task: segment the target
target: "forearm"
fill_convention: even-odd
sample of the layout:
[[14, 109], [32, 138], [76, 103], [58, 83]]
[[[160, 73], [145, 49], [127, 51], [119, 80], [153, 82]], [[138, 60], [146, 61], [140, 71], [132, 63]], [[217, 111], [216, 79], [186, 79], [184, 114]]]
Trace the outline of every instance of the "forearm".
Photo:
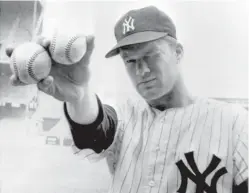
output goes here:
[[98, 104], [97, 103], [97, 99], [95, 93], [91, 91], [89, 87], [85, 87], [84, 90], [84, 97], [81, 99], [73, 103], [69, 103], [67, 102], [66, 104], [69, 117], [75, 122], [81, 124], [88, 124], [93, 123], [96, 119], [99, 112]]
[[64, 108], [65, 114], [70, 126], [73, 139], [75, 144], [78, 149], [84, 149], [88, 148], [93, 149], [96, 153], [100, 153], [101, 151], [106, 149], [112, 144], [116, 130], [117, 126], [117, 116], [115, 111], [111, 106], [107, 105], [102, 105], [101, 101], [97, 98], [97, 103], [99, 111], [96, 118], [92, 123], [88, 124], [80, 124], [73, 121], [70, 117], [68, 113], [66, 105], [64, 105]]

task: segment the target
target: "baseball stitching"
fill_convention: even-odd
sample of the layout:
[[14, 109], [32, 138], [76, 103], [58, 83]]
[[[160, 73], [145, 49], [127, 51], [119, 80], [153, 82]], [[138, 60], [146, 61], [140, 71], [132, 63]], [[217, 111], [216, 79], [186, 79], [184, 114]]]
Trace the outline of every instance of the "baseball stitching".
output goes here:
[[53, 55], [55, 49], [56, 43], [57, 32], [56, 32], [53, 37], [52, 40], [50, 47], [50, 49], [51, 53], [49, 54]]
[[72, 37], [66, 46], [65, 51], [65, 55], [68, 61], [72, 63], [73, 63], [73, 62], [70, 57], [70, 50], [73, 43], [79, 38], [81, 37], [79, 36], [75, 36], [73, 37]]
[[17, 78], [19, 78], [18, 67], [17, 69], [16, 58], [15, 54], [14, 52], [12, 59], [13, 67], [14, 73]]
[[35, 74], [34, 73], [34, 67], [33, 63], [34, 65], [34, 60], [36, 59], [38, 55], [44, 52], [44, 50], [41, 50], [34, 53], [34, 54], [30, 59], [26, 65], [26, 69], [28, 72], [28, 73], [32, 79], [33, 78], [35, 81], [39, 82], [39, 81]]

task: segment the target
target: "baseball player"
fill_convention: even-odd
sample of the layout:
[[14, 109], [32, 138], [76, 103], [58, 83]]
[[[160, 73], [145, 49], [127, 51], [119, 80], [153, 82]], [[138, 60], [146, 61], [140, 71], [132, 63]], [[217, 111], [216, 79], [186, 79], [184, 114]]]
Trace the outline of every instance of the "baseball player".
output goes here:
[[[104, 104], [88, 85], [90, 56], [94, 48], [94, 40], [92, 36], [87, 37], [87, 53], [80, 62], [74, 65], [63, 67], [59, 64], [54, 63], [51, 76], [38, 83], [38, 88], [64, 102], [65, 116], [69, 123], [74, 143], [73, 149], [75, 154], [93, 161], [106, 158], [112, 177], [109, 193], [230, 193], [234, 192], [241, 193], [247, 193], [248, 163], [248, 155], [247, 134], [248, 124], [247, 120], [248, 114], [246, 110], [241, 107], [209, 99], [194, 97], [188, 92], [180, 72], [180, 63], [183, 56], [183, 47], [177, 39], [175, 26], [171, 18], [154, 6], [150, 6], [130, 11], [120, 18], [115, 27], [115, 36], [118, 44], [106, 54], [107, 58], [120, 54], [128, 74], [134, 86], [142, 98], [136, 99], [128, 99], [122, 104], [112, 106]], [[50, 45], [48, 40], [43, 38], [38, 42], [46, 48]], [[19, 85], [17, 78], [12, 78], [13, 85]], [[12, 50], [10, 49], [6, 52], [11, 55]]]

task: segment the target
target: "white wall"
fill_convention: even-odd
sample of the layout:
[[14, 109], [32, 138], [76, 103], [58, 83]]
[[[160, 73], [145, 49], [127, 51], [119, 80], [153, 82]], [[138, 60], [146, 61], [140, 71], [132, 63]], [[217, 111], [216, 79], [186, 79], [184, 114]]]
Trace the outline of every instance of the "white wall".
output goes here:
[[[9, 1], [0, 1], [0, 43], [2, 44], [0, 50], [0, 61], [4, 61], [8, 61], [9, 59], [5, 53], [6, 46], [13, 45], [17, 45], [26, 41], [31, 41], [34, 29], [33, 23], [36, 23], [40, 15], [41, 7], [39, 3], [35, 5], [37, 5], [36, 14], [33, 18], [34, 8], [34, 1], [15, 1], [17, 2]], [[33, 85], [25, 87], [19, 88], [11, 86], [7, 78], [1, 75], [1, 92], [5, 97], [1, 96], [0, 100], [5, 102], [22, 103], [27, 104], [36, 94], [37, 90], [35, 86]], [[3, 64], [0, 62], [0, 65], [5, 65]], [[5, 73], [4, 71], [0, 73]], [[1, 69], [7, 69], [6, 68]]]
[[35, 28], [33, 25], [35, 20], [35, 24], [36, 23], [39, 17], [41, 9], [41, 7], [39, 3], [36, 4], [37, 8], [36, 9], [36, 14], [35, 16], [33, 15], [34, 11], [34, 1], [15, 1], [17, 2], [9, 1], [0, 1], [0, 6], [1, 10], [0, 17], [0, 41], [3, 45], [3, 49], [1, 49], [0, 58], [1, 60], [5, 60], [9, 58], [5, 55], [5, 50], [4, 48], [9, 44], [14, 44], [14, 45], [22, 43], [31, 40]]

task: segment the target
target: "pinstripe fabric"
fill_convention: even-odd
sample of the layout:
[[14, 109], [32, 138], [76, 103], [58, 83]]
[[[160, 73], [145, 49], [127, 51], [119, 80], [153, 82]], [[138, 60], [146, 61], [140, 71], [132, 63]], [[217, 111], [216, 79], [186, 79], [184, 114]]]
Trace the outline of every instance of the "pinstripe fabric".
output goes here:
[[[195, 175], [199, 172], [201, 175], [206, 170], [211, 162], [217, 164], [205, 178], [206, 187], [211, 187], [211, 183], [215, 184], [218, 193], [231, 193], [233, 180], [238, 184], [247, 179], [248, 167], [248, 150], [247, 141], [248, 133], [247, 111], [241, 107], [209, 99], [198, 99], [192, 104], [183, 108], [174, 108], [163, 111], [156, 110], [151, 108], [143, 101], [133, 103], [130, 101], [118, 110], [119, 125], [112, 145], [106, 150], [99, 154], [94, 153], [88, 149], [81, 150], [78, 154], [87, 155], [89, 160], [98, 160], [105, 157], [113, 177], [110, 187], [109, 193], [176, 193], [181, 186], [184, 180], [180, 165], [185, 165], [187, 169]], [[191, 180], [187, 177], [187, 188], [182, 192], [191, 193], [195, 193], [198, 185], [196, 181]], [[217, 183], [214, 183], [215, 175], [219, 175], [219, 171], [221, 175], [217, 179]], [[79, 151], [75, 146], [73, 151]], [[192, 155], [194, 160], [190, 161]], [[221, 174], [222, 171], [226, 173]]]

